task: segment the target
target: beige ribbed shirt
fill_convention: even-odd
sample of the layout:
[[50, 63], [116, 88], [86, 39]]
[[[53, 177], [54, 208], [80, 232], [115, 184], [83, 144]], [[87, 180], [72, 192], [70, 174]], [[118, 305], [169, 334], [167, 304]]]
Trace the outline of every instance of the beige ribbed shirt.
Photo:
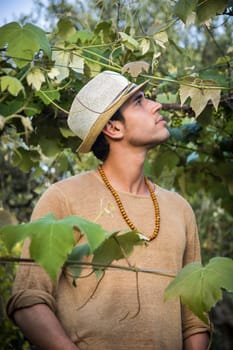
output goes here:
[[[97, 282], [94, 274], [88, 276], [89, 270], [83, 270], [87, 277], [78, 279], [76, 288], [72, 284], [72, 279], [67, 272], [61, 274], [57, 285], [53, 285], [46, 274], [40, 267], [23, 265], [19, 269], [16, 277], [13, 294], [8, 304], [8, 313], [11, 317], [16, 309], [40, 303], [46, 303], [56, 314], [71, 339], [83, 350], [182, 350], [183, 339], [195, 333], [204, 332], [208, 329], [202, 322], [186, 309], [180, 306], [179, 300], [164, 302], [163, 298], [164, 290], [173, 278], [170, 277], [144, 273], [139, 273], [138, 280], [138, 294], [135, 273], [121, 270], [107, 270], [96, 290]], [[200, 260], [200, 251], [199, 242], [194, 214], [188, 203], [179, 195], [156, 186], [156, 194], [160, 208], [161, 224], [158, 237], [145, 247], [137, 247], [129, 259], [131, 264], [143, 269], [163, 271], [167, 273], [175, 274], [187, 263]], [[32, 216], [32, 220], [53, 212], [58, 219], [71, 215], [77, 215], [92, 221], [96, 221], [109, 231], [128, 229], [111, 194], [95, 170], [60, 181], [53, 185], [45, 192], [36, 205]], [[154, 230], [154, 210], [152, 201], [150, 196], [118, 192], [128, 215], [140, 232], [148, 236]], [[24, 244], [23, 258], [28, 256], [27, 242]], [[117, 264], [121, 265], [125, 263], [120, 260]]]

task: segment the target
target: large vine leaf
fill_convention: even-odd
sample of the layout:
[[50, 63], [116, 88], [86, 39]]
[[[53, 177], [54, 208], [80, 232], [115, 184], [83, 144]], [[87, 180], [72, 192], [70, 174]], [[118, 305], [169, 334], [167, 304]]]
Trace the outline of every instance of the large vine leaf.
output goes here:
[[78, 50], [74, 50], [72, 53], [70, 60], [69, 67], [74, 71], [78, 73], [83, 74], [84, 70], [84, 60], [81, 56], [80, 58], [80, 52]]
[[[190, 105], [195, 113], [196, 117], [199, 116], [206, 106], [209, 100], [211, 100], [216, 110], [217, 110], [220, 101], [221, 93], [221, 89], [217, 87], [215, 82], [210, 80], [201, 80], [203, 79], [189, 77], [184, 80], [185, 85], [181, 85], [179, 91], [180, 98], [181, 102], [181, 105], [183, 105], [189, 96], [191, 99]], [[197, 86], [194, 86], [188, 84], [193, 84]]]
[[33, 59], [35, 54], [41, 49], [49, 56], [51, 55], [51, 51], [49, 42], [44, 31], [40, 28], [32, 24], [28, 23], [21, 27], [17, 22], [12, 22], [5, 25], [0, 28], [0, 47], [7, 45], [7, 54], [12, 57], [17, 66], [21, 68], [28, 64]]
[[135, 231], [124, 232], [120, 231], [116, 231], [107, 234], [107, 235], [100, 245], [97, 245], [97, 249], [91, 250], [89, 243], [80, 244], [73, 248], [72, 252], [68, 256], [66, 264], [69, 267], [73, 277], [75, 279], [79, 277], [82, 271], [82, 262], [85, 257], [92, 255], [92, 261], [89, 263], [94, 265], [92, 267], [95, 272], [97, 278], [101, 277], [104, 271], [114, 260], [118, 260], [128, 258], [136, 245], [141, 245], [145, 244], [146, 238]]
[[64, 44], [60, 43], [61, 44], [57, 45], [57, 49], [53, 50], [52, 57], [52, 58], [55, 62], [56, 68], [59, 72], [59, 73], [56, 77], [56, 78], [59, 82], [63, 80], [69, 76], [69, 68], [70, 68], [76, 72], [82, 74], [84, 70], [84, 60], [81, 56], [80, 58], [80, 53], [78, 50], [74, 50], [74, 45], [66, 46]]
[[42, 83], [45, 82], [45, 77], [41, 69], [37, 68], [33, 68], [28, 74], [26, 78], [29, 85], [31, 85], [36, 91], [40, 90]]
[[55, 61], [55, 65], [57, 70], [59, 71], [59, 75], [56, 77], [59, 82], [63, 80], [69, 76], [69, 71], [68, 67], [70, 60], [70, 53], [69, 51], [65, 51], [65, 49], [64, 45], [60, 44], [58, 46], [57, 44], [57, 49], [52, 51], [52, 60]]
[[135, 78], [143, 72], [143, 71], [148, 72], [150, 67], [150, 66], [147, 62], [141, 61], [137, 61], [135, 62], [130, 62], [126, 64], [122, 67], [122, 73], [129, 72], [132, 77]]
[[70, 216], [60, 220], [56, 220], [53, 214], [49, 214], [44, 217], [26, 224], [5, 226], [0, 229], [1, 236], [6, 245], [9, 250], [12, 249], [15, 244], [27, 237], [31, 238], [30, 251], [31, 258], [44, 267], [47, 272], [52, 279], [55, 280], [60, 269], [67, 257], [67, 255], [72, 249], [75, 243], [73, 227], [78, 227], [86, 236], [89, 243], [91, 252], [99, 246], [106, 237], [107, 233], [100, 225], [96, 224], [77, 216]]
[[24, 91], [24, 88], [22, 84], [17, 78], [9, 76], [4, 76], [0, 78], [0, 80], [1, 88], [2, 92], [6, 90], [8, 90], [9, 93], [14, 96], [17, 96], [21, 90]]
[[63, 18], [61, 19], [60, 19], [57, 25], [58, 29], [58, 36], [64, 40], [67, 40], [68, 38], [76, 33], [76, 30], [74, 26], [71, 21], [67, 18]]
[[[133, 231], [127, 232], [117, 236], [120, 231], [109, 233], [97, 224], [77, 216], [70, 216], [59, 220], [55, 219], [54, 214], [51, 213], [41, 218], [26, 224], [16, 225], [11, 225], [3, 226], [0, 230], [1, 237], [10, 251], [15, 244], [27, 237], [30, 237], [30, 257], [35, 260], [38, 264], [42, 265], [52, 279], [55, 281], [59, 271], [65, 263], [69, 266], [74, 278], [78, 278], [82, 270], [82, 261], [84, 256], [94, 255], [92, 261], [95, 265], [102, 264], [107, 267], [113, 260], [117, 260], [128, 257], [131, 253], [135, 245], [142, 245], [144, 242], [144, 237]], [[82, 244], [78, 244], [75, 248], [74, 229], [76, 227], [87, 237], [87, 242]], [[103, 273], [94, 267], [92, 267], [98, 277]]]
[[38, 151], [36, 150], [29, 150], [22, 147], [18, 147], [20, 148], [15, 148], [12, 159], [13, 163], [14, 166], [20, 168], [23, 172], [27, 173], [33, 167], [38, 166], [40, 159], [40, 155]]
[[119, 34], [121, 38], [122, 43], [130, 50], [133, 51], [139, 47], [139, 43], [131, 36], [123, 32], [119, 32]]
[[204, 0], [206, 1], [200, 0], [178, 0], [176, 3], [174, 10], [175, 15], [179, 17], [184, 23], [188, 23], [188, 18], [190, 17], [192, 13], [196, 12], [197, 18], [199, 23], [202, 23], [207, 21], [211, 18], [215, 16], [217, 14], [223, 13], [227, 5], [227, 0]]
[[176, 3], [174, 10], [175, 15], [179, 17], [185, 24], [187, 20], [187, 19], [195, 9], [197, 5], [198, 1], [199, 0], [191, 0], [193, 1], [187, 0], [178, 0]]
[[[141, 235], [137, 232], [131, 231], [124, 233], [119, 231], [109, 234], [108, 236], [98, 248], [94, 253], [94, 256], [92, 262], [95, 264], [103, 264], [105, 267], [111, 264], [113, 260], [117, 260], [129, 257], [132, 252], [135, 245], [141, 245], [145, 244], [145, 241]], [[103, 268], [102, 270], [95, 270], [97, 277], [101, 276], [103, 272]]]
[[83, 261], [83, 258], [89, 256], [91, 253], [90, 246], [87, 242], [78, 245], [72, 249], [71, 253], [69, 254], [67, 258], [66, 265], [70, 267], [69, 268], [73, 277], [74, 282], [75, 280], [75, 279], [79, 277], [82, 271], [82, 266], [81, 262]]
[[222, 297], [222, 288], [233, 293], [233, 260], [229, 258], [219, 257], [211, 259], [207, 265], [203, 267], [201, 263], [197, 262], [186, 265], [169, 285], [165, 291], [164, 297], [166, 301], [172, 299], [180, 297], [182, 303], [186, 304], [200, 319], [207, 323], [208, 321], [206, 315], [210, 310]]
[[207, 21], [212, 17], [216, 16], [218, 14], [223, 13], [227, 5], [227, 0], [220, 0], [222, 1], [216, 0], [210, 0], [202, 1], [204, 0], [200, 0], [198, 1], [197, 12], [197, 17], [199, 22], [202, 23]]

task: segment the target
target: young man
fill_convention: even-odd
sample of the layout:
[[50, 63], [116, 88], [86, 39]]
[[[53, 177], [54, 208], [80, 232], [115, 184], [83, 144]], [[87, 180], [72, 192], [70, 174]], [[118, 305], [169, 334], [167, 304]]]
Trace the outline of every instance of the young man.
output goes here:
[[[96, 221], [109, 231], [129, 228], [136, 229], [149, 238], [148, 247], [137, 247], [130, 258], [131, 264], [144, 269], [166, 271], [167, 275], [162, 276], [142, 273], [138, 277], [138, 285], [140, 297], [140, 312], [137, 292], [135, 273], [119, 270], [107, 270], [103, 279], [96, 290], [97, 279], [92, 274], [78, 280], [76, 289], [72, 284], [72, 278], [64, 271], [54, 286], [41, 267], [20, 267], [16, 280], [13, 294], [8, 305], [8, 312], [29, 339], [41, 349], [52, 350], [94, 349], [107, 350], [205, 350], [208, 346], [208, 328], [178, 301], [163, 302], [164, 290], [172, 279], [169, 274], [174, 275], [186, 264], [200, 259], [199, 243], [194, 215], [188, 203], [176, 193], [168, 191], [144, 178], [144, 162], [148, 151], [166, 140], [170, 136], [165, 122], [160, 114], [161, 104], [147, 99], [143, 93], [146, 83], [137, 86], [116, 72], [105, 71], [94, 78], [76, 95], [70, 111], [68, 121], [69, 127], [83, 140], [78, 151], [83, 152], [91, 151], [104, 162], [98, 169], [63, 180], [51, 186], [43, 195], [36, 206], [32, 216], [32, 220], [53, 212], [58, 219], [71, 215], [78, 215], [92, 221]], [[23, 256], [28, 256], [28, 248], [26, 243]]]

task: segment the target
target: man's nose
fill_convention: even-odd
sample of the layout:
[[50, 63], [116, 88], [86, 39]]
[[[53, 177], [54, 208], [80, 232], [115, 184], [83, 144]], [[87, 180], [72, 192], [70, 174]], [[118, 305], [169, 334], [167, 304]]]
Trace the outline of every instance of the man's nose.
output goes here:
[[162, 104], [156, 101], [151, 100], [151, 106], [153, 113], [156, 113], [162, 109]]

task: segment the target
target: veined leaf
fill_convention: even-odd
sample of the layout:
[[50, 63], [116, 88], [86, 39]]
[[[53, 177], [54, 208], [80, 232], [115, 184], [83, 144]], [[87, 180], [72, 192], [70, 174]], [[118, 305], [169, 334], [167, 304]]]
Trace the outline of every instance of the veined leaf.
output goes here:
[[52, 60], [54, 60], [56, 69], [59, 71], [59, 75], [56, 77], [59, 82], [63, 80], [69, 76], [69, 68], [68, 68], [70, 61], [70, 52], [65, 51], [64, 46], [60, 46], [60, 50], [53, 50], [52, 55]]
[[93, 272], [94, 270], [98, 279], [101, 276], [106, 268], [115, 260], [123, 259], [129, 257], [133, 250], [136, 245], [141, 245], [145, 244], [145, 240], [139, 233], [132, 231], [122, 233], [122, 231], [115, 231], [108, 234], [99, 246], [93, 251], [91, 249], [89, 243], [80, 244], [73, 248], [72, 252], [68, 256], [66, 265], [70, 267], [69, 268], [72, 274], [74, 279], [78, 278], [82, 271], [82, 264], [83, 258], [91, 255], [93, 256], [92, 260], [89, 264], [93, 263]]
[[45, 82], [45, 77], [41, 70], [38, 68], [33, 68], [27, 75], [26, 80], [27, 78], [28, 85], [31, 85], [36, 91], [40, 90], [42, 83]]
[[7, 24], [0, 28], [0, 47], [7, 45], [7, 54], [13, 58], [15, 63], [21, 68], [28, 64], [34, 57], [35, 54], [41, 49], [50, 57], [50, 46], [46, 34], [43, 30], [36, 26], [32, 24], [27, 23], [22, 28], [17, 22], [12, 22]]
[[143, 55], [144, 55], [148, 52], [150, 48], [150, 44], [151, 44], [149, 39], [145, 38], [144, 37], [140, 43], [140, 47], [142, 54]]
[[[124, 233], [118, 231], [110, 234], [108, 236], [98, 248], [94, 252], [94, 256], [92, 262], [96, 264], [102, 264], [107, 266], [111, 264], [113, 260], [117, 260], [122, 259], [129, 256], [132, 252], [135, 245], [141, 245], [145, 244], [145, 240], [141, 238], [139, 233], [132, 231]], [[101, 270], [95, 270], [98, 278], [102, 275], [103, 269]]]
[[[68, 256], [67, 261], [67, 267], [68, 265], [74, 279], [78, 278], [80, 275], [82, 271], [82, 267], [81, 263], [83, 259], [83, 257], [86, 257], [90, 255], [91, 253], [90, 249], [90, 245], [87, 243], [82, 243], [73, 248], [71, 252]], [[75, 263], [78, 262], [80, 263]]]
[[78, 56], [79, 52], [73, 51], [71, 56], [70, 59], [69, 67], [73, 70], [78, 73], [83, 74], [84, 70], [84, 60], [83, 58]]
[[27, 172], [34, 166], [38, 165], [38, 164], [40, 157], [38, 151], [34, 150], [30, 151], [21, 147], [14, 149], [13, 158], [13, 164], [19, 168], [24, 172], [26, 173]]
[[191, 0], [193, 1], [187, 0], [178, 0], [176, 3], [174, 10], [175, 15], [178, 17], [179, 17], [185, 24], [187, 19], [195, 9], [197, 5], [198, 1], [199, 0]]
[[168, 36], [166, 31], [162, 31], [164, 32], [159, 32], [153, 35], [153, 38], [156, 44], [163, 48], [166, 48], [165, 44], [168, 42]]
[[16, 78], [9, 76], [4, 76], [0, 78], [1, 86], [1, 90], [3, 91], [8, 90], [11, 95], [16, 96], [18, 95], [21, 90], [24, 91], [24, 88], [21, 82]]
[[181, 102], [182, 106], [183, 105], [187, 98], [190, 97], [191, 101], [190, 105], [194, 111], [196, 115], [196, 117], [201, 114], [201, 113], [207, 105], [208, 101], [212, 101], [215, 108], [216, 109], [217, 109], [220, 101], [221, 94], [221, 90], [216, 87], [216, 89], [210, 88], [208, 88], [208, 85], [214, 87], [216, 82], [208, 80], [203, 80], [196, 78], [194, 78], [194, 79], [190, 77], [190, 79], [186, 79], [187, 83], [192, 84], [192, 83], [196, 85], [200, 86], [199, 88], [188, 85], [181, 85], [179, 91]]
[[49, 214], [44, 217], [26, 224], [5, 226], [0, 229], [0, 234], [8, 249], [12, 249], [16, 243], [28, 237], [31, 239], [30, 250], [31, 259], [42, 265], [52, 279], [55, 280], [61, 267], [62, 267], [68, 255], [75, 244], [73, 227], [77, 227], [86, 235], [90, 248], [91, 253], [102, 243], [108, 233], [99, 225], [84, 219], [77, 216], [70, 216], [60, 220], [56, 220], [53, 214]]
[[52, 67], [50, 71], [48, 72], [48, 76], [52, 81], [54, 79], [60, 74], [57, 68]]
[[208, 321], [206, 315], [210, 310], [222, 297], [222, 288], [233, 293], [233, 260], [229, 258], [219, 257], [211, 259], [207, 265], [203, 267], [201, 263], [197, 262], [186, 265], [169, 285], [166, 289], [164, 296], [165, 300], [168, 300], [180, 297], [182, 303], [186, 304], [200, 319], [207, 323]]
[[123, 74], [128, 71], [133, 78], [137, 77], [138, 75], [144, 71], [148, 72], [150, 66], [147, 62], [141, 61], [135, 61], [137, 62], [132, 62], [128, 63], [123, 66], [122, 71]]
[[63, 19], [60, 19], [57, 25], [58, 27], [58, 36], [64, 40], [67, 40], [68, 38], [76, 33], [76, 30], [74, 26], [70, 20], [66, 18], [61, 18]]
[[197, 12], [197, 17], [199, 22], [202, 23], [207, 21], [214, 16], [216, 16], [216, 14], [218, 14], [222, 13], [225, 9], [227, 5], [227, 0], [220, 0], [222, 1], [216, 0], [208, 0], [202, 1], [204, 0], [200, 0], [198, 1]]
[[139, 47], [139, 44], [134, 38], [123, 32], [119, 32], [119, 33], [121, 37], [122, 42], [129, 50], [133, 51]]
[[52, 89], [50, 90], [45, 90], [41, 89], [40, 91], [36, 91], [35, 96], [37, 96], [42, 100], [45, 105], [49, 105], [52, 101], [61, 99], [60, 98], [60, 94], [59, 90]]

